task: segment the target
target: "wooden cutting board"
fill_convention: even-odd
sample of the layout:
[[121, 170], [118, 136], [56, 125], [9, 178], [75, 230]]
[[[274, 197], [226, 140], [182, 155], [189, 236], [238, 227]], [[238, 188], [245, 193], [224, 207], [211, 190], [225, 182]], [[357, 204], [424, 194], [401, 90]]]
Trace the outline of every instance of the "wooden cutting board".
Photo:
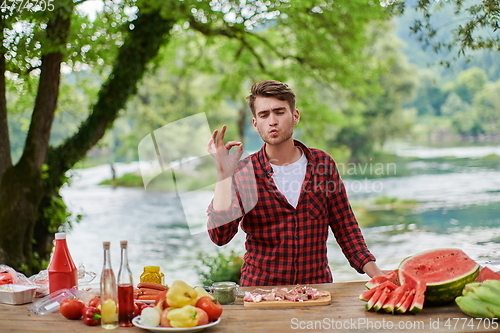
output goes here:
[[316, 306], [329, 305], [331, 302], [331, 294], [325, 290], [321, 292], [328, 293], [328, 295], [314, 300], [302, 301], [303, 302], [285, 300], [279, 301], [270, 301], [252, 302], [248, 302], [244, 301], [244, 306], [251, 308], [266, 308], [289, 307], [295, 307]]

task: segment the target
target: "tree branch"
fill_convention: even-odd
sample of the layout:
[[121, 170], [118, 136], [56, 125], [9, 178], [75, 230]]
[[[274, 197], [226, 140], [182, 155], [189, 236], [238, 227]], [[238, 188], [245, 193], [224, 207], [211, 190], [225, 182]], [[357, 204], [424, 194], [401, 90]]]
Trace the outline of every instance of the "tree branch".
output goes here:
[[[219, 36], [224, 36], [233, 39], [239, 40], [244, 48], [248, 49], [252, 54], [256, 60], [261, 70], [265, 73], [267, 73], [267, 70], [261, 57], [258, 53], [248, 42], [243, 35], [251, 34], [241, 29], [236, 28], [229, 26], [225, 29], [214, 29], [210, 28], [208, 24], [199, 23], [192, 15], [188, 15], [188, 21], [191, 27], [195, 30], [201, 33], [206, 36], [210, 37]], [[240, 54], [242, 50], [240, 48], [239, 52]]]

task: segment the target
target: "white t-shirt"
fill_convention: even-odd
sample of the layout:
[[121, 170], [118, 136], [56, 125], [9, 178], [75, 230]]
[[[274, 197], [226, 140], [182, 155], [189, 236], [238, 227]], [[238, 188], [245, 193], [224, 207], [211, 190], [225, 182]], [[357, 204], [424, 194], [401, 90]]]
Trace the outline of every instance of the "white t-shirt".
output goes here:
[[273, 170], [273, 179], [278, 189], [287, 199], [290, 204], [295, 208], [296, 208], [305, 176], [307, 164], [307, 159], [303, 151], [301, 157], [295, 162], [291, 164], [280, 166], [275, 165], [271, 163], [271, 166]]

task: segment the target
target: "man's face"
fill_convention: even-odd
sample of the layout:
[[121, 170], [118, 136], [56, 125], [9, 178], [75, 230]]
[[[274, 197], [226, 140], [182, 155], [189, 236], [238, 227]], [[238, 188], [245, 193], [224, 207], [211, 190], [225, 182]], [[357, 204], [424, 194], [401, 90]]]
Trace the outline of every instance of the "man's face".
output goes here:
[[298, 122], [300, 118], [299, 110], [295, 110], [291, 111], [288, 102], [272, 97], [257, 97], [254, 104], [255, 108], [255, 116], [252, 120], [252, 123], [255, 129], [260, 135], [264, 142], [270, 145], [278, 145], [292, 138], [293, 134], [293, 128]]

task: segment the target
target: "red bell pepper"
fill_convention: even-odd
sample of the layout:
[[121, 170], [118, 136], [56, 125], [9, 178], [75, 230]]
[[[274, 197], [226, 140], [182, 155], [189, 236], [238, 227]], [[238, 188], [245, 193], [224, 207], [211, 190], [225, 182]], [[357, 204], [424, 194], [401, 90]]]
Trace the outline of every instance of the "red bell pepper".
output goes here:
[[83, 320], [83, 321], [86, 325], [93, 326], [99, 325], [101, 322], [101, 316], [100, 311], [98, 308], [94, 307], [86, 307], [82, 310]]

